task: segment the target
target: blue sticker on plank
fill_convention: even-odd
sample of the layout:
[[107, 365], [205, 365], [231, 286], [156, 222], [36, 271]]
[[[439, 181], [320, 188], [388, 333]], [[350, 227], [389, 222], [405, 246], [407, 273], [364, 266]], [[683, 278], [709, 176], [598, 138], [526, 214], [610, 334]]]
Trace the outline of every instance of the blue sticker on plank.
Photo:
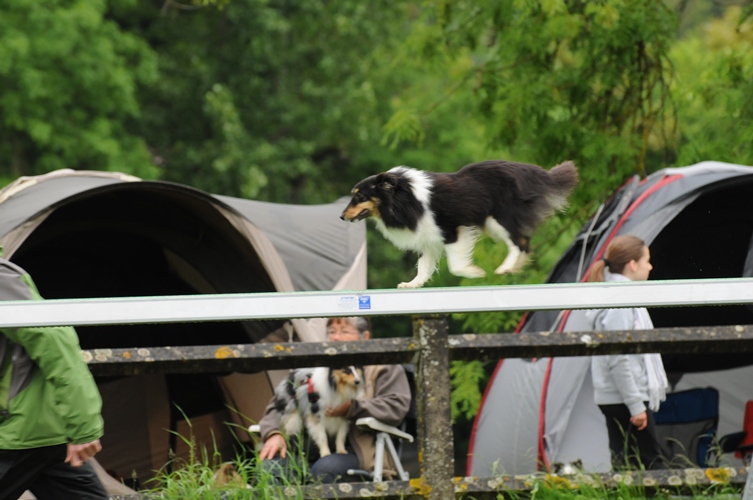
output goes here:
[[371, 308], [370, 296], [359, 296], [358, 299], [358, 306], [359, 310], [370, 310]]

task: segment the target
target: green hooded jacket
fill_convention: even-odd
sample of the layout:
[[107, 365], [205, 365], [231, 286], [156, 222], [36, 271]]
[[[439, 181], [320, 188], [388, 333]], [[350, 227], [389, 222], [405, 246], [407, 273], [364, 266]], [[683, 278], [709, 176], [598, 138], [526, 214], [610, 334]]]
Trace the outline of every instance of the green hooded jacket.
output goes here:
[[[92, 375], [83, 360], [77, 334], [72, 327], [0, 328], [0, 449], [7, 450], [26, 449], [70, 443], [82, 445], [102, 437], [104, 427], [101, 411], [102, 401]], [[43, 300], [31, 279], [25, 270], [0, 257], [0, 300]]]

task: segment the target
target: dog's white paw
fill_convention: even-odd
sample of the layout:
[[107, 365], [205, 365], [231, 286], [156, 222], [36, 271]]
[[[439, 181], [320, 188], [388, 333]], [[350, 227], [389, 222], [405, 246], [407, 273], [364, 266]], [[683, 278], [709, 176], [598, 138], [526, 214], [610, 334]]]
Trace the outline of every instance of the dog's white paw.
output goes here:
[[477, 278], [481, 278], [486, 276], [486, 272], [482, 269], [476, 266], [468, 266], [461, 269], [455, 270], [451, 270], [452, 274], [462, 277], [474, 279]]
[[508, 274], [508, 273], [513, 274], [518, 273], [522, 268], [524, 263], [517, 265], [501, 265], [495, 270], [495, 274], [499, 275]]
[[506, 258], [500, 266], [495, 270], [495, 274], [500, 275], [510, 273], [516, 273], [520, 271], [528, 261], [528, 255], [522, 251], [521, 253], [517, 255], [515, 259]]
[[422, 282], [410, 281], [412, 282], [404, 282], [397, 284], [397, 288], [401, 289], [414, 288], [419, 288], [424, 285], [423, 284]]
[[501, 275], [514, 272], [514, 266], [512, 265], [507, 265], [503, 264], [498, 267], [494, 272], [497, 275]]

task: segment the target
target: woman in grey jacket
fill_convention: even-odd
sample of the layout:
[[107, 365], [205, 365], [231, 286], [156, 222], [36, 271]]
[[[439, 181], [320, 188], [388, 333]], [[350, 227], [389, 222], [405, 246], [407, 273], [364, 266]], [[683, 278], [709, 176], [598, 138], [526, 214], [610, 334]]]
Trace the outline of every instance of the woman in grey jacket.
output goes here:
[[[613, 469], [635, 468], [658, 469], [665, 468], [661, 447], [657, 439], [652, 413], [658, 410], [668, 385], [660, 354], [638, 354], [634, 355], [612, 355], [592, 357], [592, 373], [595, 401], [606, 418]], [[608, 246], [603, 259], [594, 263], [587, 281], [623, 282], [647, 279], [652, 268], [649, 249], [641, 239], [630, 235], [623, 235], [613, 239]], [[598, 331], [617, 330], [652, 329], [653, 325], [647, 310], [643, 308], [626, 308], [622, 309], [606, 309], [589, 311], [588, 315], [594, 329]]]
[[[363, 417], [373, 417], [389, 425], [399, 425], [410, 410], [411, 398], [410, 386], [404, 368], [399, 365], [369, 365], [364, 368], [364, 393], [362, 398], [350, 401], [340, 407], [327, 409], [327, 415], [343, 417], [353, 421]], [[309, 475], [311, 480], [329, 483], [344, 479], [349, 469], [373, 470], [375, 458], [375, 434], [363, 431], [352, 425], [348, 435], [347, 454], [334, 454], [320, 458], [315, 447], [311, 447], [306, 458], [310, 463]], [[288, 443], [282, 434], [281, 415], [277, 409], [273, 397], [259, 423], [261, 435], [264, 443], [259, 455], [267, 471], [280, 482], [293, 482], [305, 468], [289, 460]], [[332, 342], [365, 340], [371, 338], [371, 324], [367, 317], [330, 318], [327, 323], [327, 339]], [[389, 456], [385, 456], [385, 476], [391, 476]]]

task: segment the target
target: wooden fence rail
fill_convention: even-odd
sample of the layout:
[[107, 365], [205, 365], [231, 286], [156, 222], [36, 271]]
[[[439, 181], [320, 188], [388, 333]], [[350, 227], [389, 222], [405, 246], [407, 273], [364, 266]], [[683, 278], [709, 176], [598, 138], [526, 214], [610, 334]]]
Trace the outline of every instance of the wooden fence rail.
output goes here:
[[291, 343], [103, 349], [85, 350], [83, 354], [93, 374], [100, 376], [121, 376], [148, 373], [252, 372], [309, 366], [341, 366], [345, 364], [414, 363], [417, 368], [418, 444], [422, 477], [406, 481], [303, 487], [304, 494], [311, 498], [355, 498], [364, 497], [448, 499], [467, 496], [480, 499], [530, 490], [537, 480], [550, 482], [553, 487], [570, 487], [575, 481], [588, 482], [596, 481], [608, 487], [629, 481], [651, 490], [664, 487], [678, 490], [725, 481], [742, 489], [748, 476], [747, 470], [707, 470], [663, 471], [560, 479], [539, 475], [484, 478], [454, 478], [450, 397], [449, 362], [453, 360], [548, 357], [651, 352], [672, 353], [753, 352], [753, 325], [690, 328], [669, 328], [646, 331], [635, 331], [449, 335], [445, 314], [457, 311], [546, 310], [566, 308], [702, 305], [753, 303], [753, 279], [737, 279], [642, 283], [630, 283], [617, 287], [613, 284], [537, 285], [521, 287], [479, 287], [398, 291], [338, 292], [224, 295], [195, 297], [65, 300], [40, 303], [0, 303], [1, 326], [22, 326], [163, 323], [190, 321], [220, 321], [331, 316], [413, 314], [413, 338], [378, 339], [353, 343]]
[[[480, 500], [508, 496], [527, 491], [538, 481], [553, 487], [569, 488], [576, 484], [600, 484], [607, 488], [615, 487], [622, 481], [643, 485], [648, 494], [664, 487], [681, 492], [696, 487], [710, 486], [722, 476], [725, 482], [742, 489], [747, 479], [747, 470], [705, 472], [699, 469], [675, 471], [644, 471], [626, 475], [604, 474], [565, 478], [555, 478], [545, 475], [453, 478], [453, 437], [450, 414], [449, 361], [454, 360], [580, 356], [625, 353], [660, 352], [667, 354], [710, 352], [753, 352], [753, 325], [687, 328], [664, 328], [647, 331], [570, 332], [554, 333], [447, 335], [447, 319], [442, 316], [417, 317], [413, 319], [414, 337], [370, 340], [353, 343], [330, 342], [310, 343], [285, 343], [88, 350], [83, 352], [92, 373], [98, 376], [119, 376], [149, 373], [183, 373], [250, 372], [310, 366], [341, 366], [350, 364], [415, 363], [417, 367], [418, 445], [423, 477], [410, 481], [303, 487], [302, 494], [309, 498], [358, 498], [363, 497], [444, 499], [470, 497]], [[294, 490], [283, 490], [283, 497], [295, 496]]]
[[[186, 373], [253, 372], [314, 366], [340, 366], [352, 364], [412, 363], [421, 350], [416, 338], [399, 338], [377, 339], [347, 344], [337, 342], [283, 343], [228, 345], [98, 349], [84, 350], [83, 354], [93, 374], [97, 376], [121, 376], [151, 373]], [[753, 325], [682, 328], [659, 328], [648, 331], [629, 331], [504, 334], [476, 334], [448, 335], [446, 341], [449, 360], [495, 360], [505, 358], [535, 358], [560, 356], [584, 356], [627, 353], [660, 352], [664, 354], [679, 354], [733, 352], [753, 352]]]

